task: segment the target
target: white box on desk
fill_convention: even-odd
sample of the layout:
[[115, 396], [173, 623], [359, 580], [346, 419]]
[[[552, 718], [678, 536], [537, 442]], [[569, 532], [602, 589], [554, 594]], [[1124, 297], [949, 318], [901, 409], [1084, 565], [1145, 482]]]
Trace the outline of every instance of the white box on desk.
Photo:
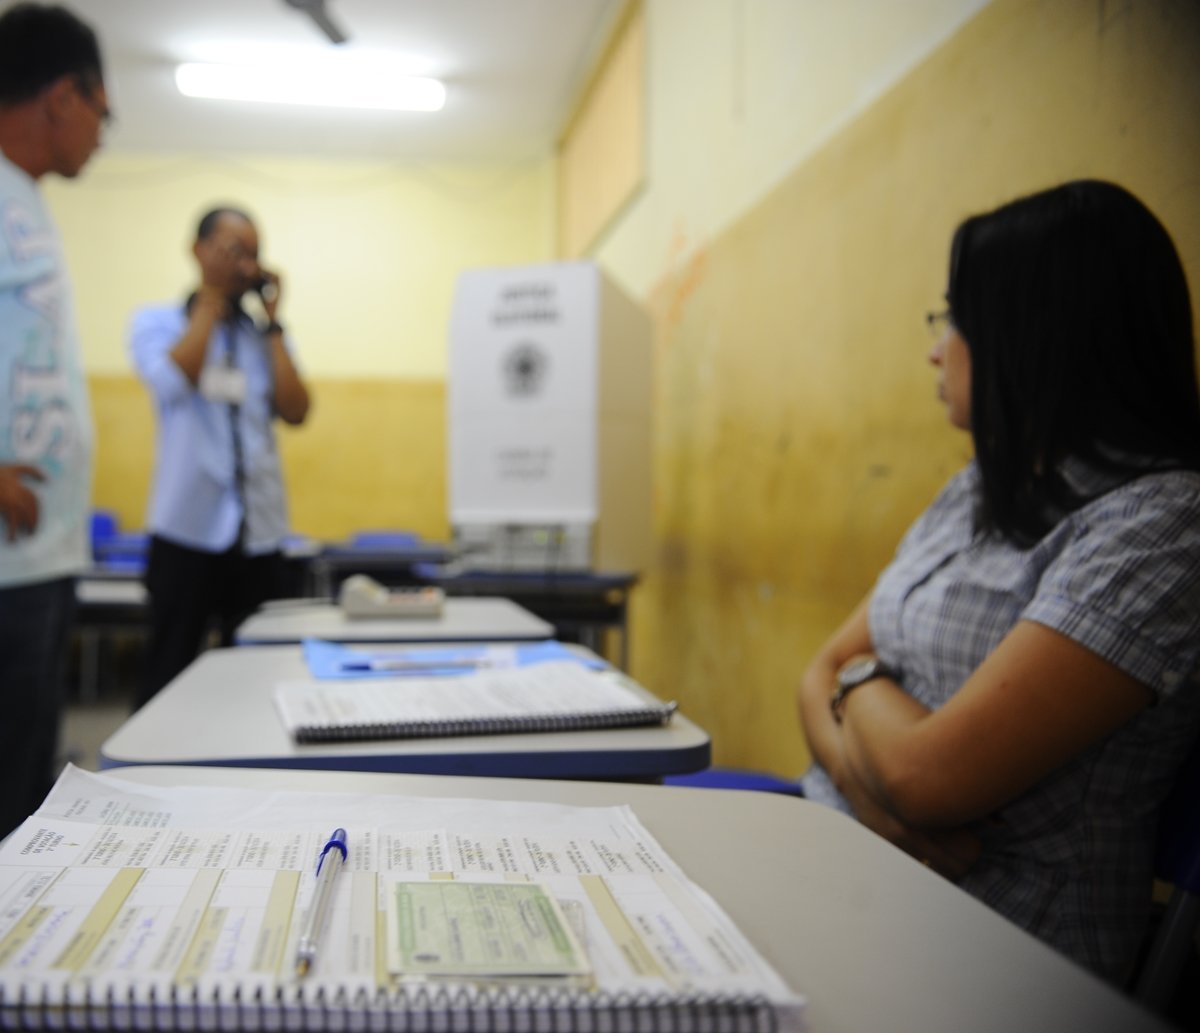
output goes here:
[[473, 551], [465, 563], [478, 568], [634, 571], [647, 565], [651, 545], [652, 337], [650, 318], [590, 261], [471, 270], [459, 276], [451, 318], [448, 390], [449, 438], [449, 512], [458, 542]]

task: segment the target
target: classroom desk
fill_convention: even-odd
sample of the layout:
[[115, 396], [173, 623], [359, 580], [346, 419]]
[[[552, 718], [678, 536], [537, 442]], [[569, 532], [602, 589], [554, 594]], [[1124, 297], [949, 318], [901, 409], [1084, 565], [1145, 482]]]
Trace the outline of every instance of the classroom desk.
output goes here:
[[[677, 712], [665, 726], [562, 732], [386, 740], [297, 745], [283, 728], [271, 698], [276, 681], [311, 678], [299, 646], [261, 646], [207, 651], [134, 715], [100, 747], [101, 767], [152, 764], [186, 764], [432, 773], [543, 778], [649, 779], [707, 768], [712, 745], [706, 732]], [[649, 700], [659, 703], [644, 688], [634, 687]]]
[[99, 575], [91, 573], [76, 580], [76, 599], [78, 607], [86, 611], [96, 611], [91, 616], [100, 616], [106, 613], [119, 616], [124, 620], [143, 619], [148, 600], [148, 593], [139, 575]]
[[379, 794], [384, 807], [389, 795], [549, 801], [584, 806], [628, 805], [691, 879], [712, 895], [792, 988], [808, 999], [808, 1025], [816, 1033], [1168, 1033], [1169, 1026], [845, 816], [806, 801], [765, 793], [639, 785], [266, 770], [142, 767], [109, 773], [140, 784], [217, 786]]
[[336, 604], [326, 601], [291, 600], [284, 604], [267, 604], [239, 626], [234, 639], [239, 645], [297, 643], [309, 637], [338, 642], [414, 642], [533, 641], [554, 638], [553, 626], [507, 599], [497, 598], [445, 599], [442, 615], [432, 618], [348, 619]]
[[638, 574], [624, 572], [514, 572], [465, 569], [441, 570], [419, 567], [416, 572], [451, 596], [501, 596], [512, 600], [555, 626], [556, 638], [577, 641], [604, 656], [604, 631], [613, 628], [619, 635], [618, 656], [610, 659], [623, 669], [628, 670], [629, 641], [628, 626], [628, 598], [638, 579]]
[[146, 627], [148, 595], [137, 571], [98, 568], [77, 579], [75, 587], [76, 603], [75, 623], [80, 645], [79, 691], [81, 700], [89, 701], [97, 697], [100, 678], [100, 656], [104, 637], [115, 632], [133, 632], [144, 634]]

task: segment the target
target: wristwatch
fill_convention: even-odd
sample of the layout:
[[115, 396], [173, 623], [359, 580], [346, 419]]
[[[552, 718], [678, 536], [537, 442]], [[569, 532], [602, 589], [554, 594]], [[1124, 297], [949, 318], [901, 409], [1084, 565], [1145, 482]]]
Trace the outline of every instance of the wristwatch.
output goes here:
[[884, 677], [899, 681], [899, 672], [877, 657], [867, 657], [846, 665], [837, 673], [837, 686], [830, 700], [830, 707], [835, 719], [839, 719], [838, 708], [851, 691], [866, 682], [879, 677]]

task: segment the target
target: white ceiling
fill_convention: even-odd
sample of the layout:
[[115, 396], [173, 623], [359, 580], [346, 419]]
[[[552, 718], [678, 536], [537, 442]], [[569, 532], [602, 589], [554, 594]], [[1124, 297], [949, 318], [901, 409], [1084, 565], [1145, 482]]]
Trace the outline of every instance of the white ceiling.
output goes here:
[[94, 26], [100, 36], [115, 124], [105, 141], [110, 150], [191, 150], [447, 161], [520, 159], [547, 154], [619, 10], [619, 0], [326, 0], [326, 11], [350, 39], [342, 48], [385, 50], [410, 67], [408, 72], [440, 78], [447, 87], [446, 106], [437, 113], [360, 111], [243, 104], [183, 97], [174, 87], [174, 65], [183, 60], [228, 60], [231, 52], [262, 56], [272, 47], [307, 48], [317, 56], [332, 46], [308, 16], [282, 0], [65, 0], [70, 8]]

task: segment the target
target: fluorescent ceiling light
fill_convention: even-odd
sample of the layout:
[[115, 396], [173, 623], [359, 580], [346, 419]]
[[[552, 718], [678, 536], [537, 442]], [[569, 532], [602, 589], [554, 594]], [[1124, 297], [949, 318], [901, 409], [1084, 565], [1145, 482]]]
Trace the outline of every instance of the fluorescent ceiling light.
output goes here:
[[373, 63], [297, 64], [277, 66], [185, 63], [178, 66], [175, 77], [180, 92], [191, 97], [310, 106], [393, 110], [438, 111], [445, 105], [445, 88], [439, 80], [408, 76]]

